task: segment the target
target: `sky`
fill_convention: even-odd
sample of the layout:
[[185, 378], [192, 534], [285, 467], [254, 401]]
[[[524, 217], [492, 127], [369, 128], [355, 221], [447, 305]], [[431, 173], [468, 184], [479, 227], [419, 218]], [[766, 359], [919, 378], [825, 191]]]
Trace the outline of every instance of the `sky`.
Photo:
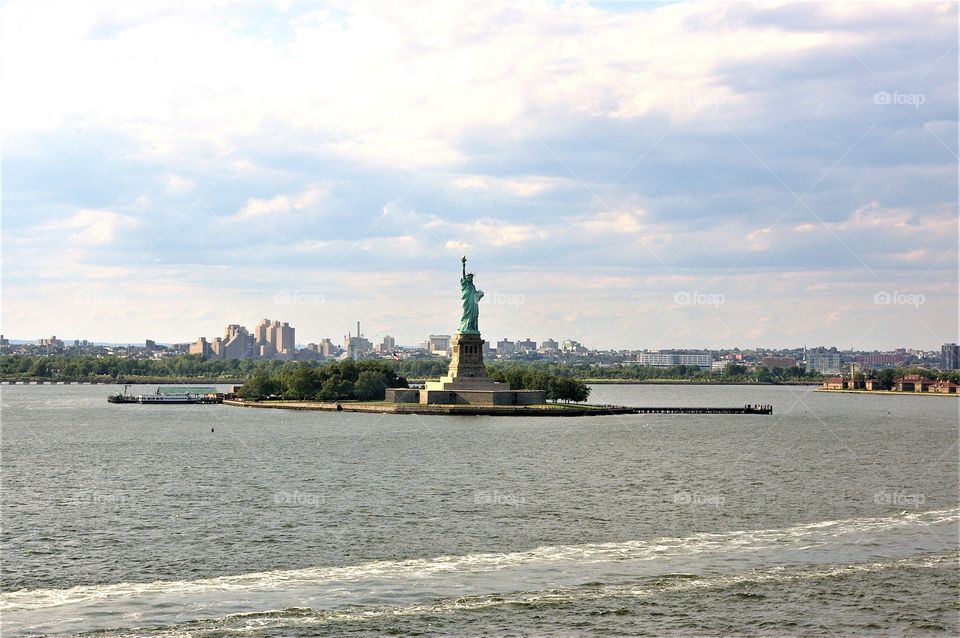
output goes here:
[[461, 255], [485, 295], [478, 320], [485, 339], [576, 339], [591, 348], [769, 348], [832, 345], [845, 349], [935, 348], [958, 339], [958, 3], [832, 3], [328, 2], [13, 2], [0, 7], [0, 125], [2, 144], [2, 331], [6, 338], [181, 342], [222, 335], [227, 324], [255, 325], [262, 317], [291, 322], [299, 343], [339, 340], [361, 320], [364, 334], [377, 343], [385, 334], [411, 345], [457, 330]]

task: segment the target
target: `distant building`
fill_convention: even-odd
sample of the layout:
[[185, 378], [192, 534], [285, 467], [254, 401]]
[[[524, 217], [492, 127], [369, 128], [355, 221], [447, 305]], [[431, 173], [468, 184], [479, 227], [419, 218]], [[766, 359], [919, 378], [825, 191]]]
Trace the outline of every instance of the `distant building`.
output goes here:
[[541, 342], [539, 351], [543, 354], [552, 354], [556, 353], [559, 349], [559, 343], [552, 339], [547, 339]]
[[662, 368], [667, 368], [681, 365], [690, 366], [695, 366], [705, 370], [712, 370], [713, 358], [711, 354], [695, 353], [697, 354], [669, 352], [659, 351], [661, 352], [643, 352], [638, 355], [637, 362], [641, 365]]
[[580, 342], [573, 340], [564, 340], [561, 345], [561, 350], [564, 352], [580, 353], [584, 353], [588, 351]]
[[254, 331], [254, 337], [257, 348], [257, 354], [259, 358], [266, 359], [272, 359], [277, 353], [276, 348], [273, 342], [274, 333], [271, 320], [265, 318], [258, 323]]
[[273, 321], [271, 337], [277, 354], [280, 358], [289, 359], [294, 357], [296, 353], [295, 340], [295, 329], [286, 322]]
[[212, 354], [210, 343], [207, 342], [206, 338], [201, 336], [197, 341], [189, 346], [189, 354], [194, 355], [199, 355], [205, 360], [210, 358]]
[[954, 343], [948, 343], [942, 345], [941, 352], [942, 370], [956, 370], [960, 369], [960, 346]]
[[427, 343], [427, 349], [432, 354], [437, 354], [445, 356], [450, 353], [450, 335], [429, 335]]
[[382, 353], [389, 353], [393, 352], [396, 348], [396, 344], [395, 339], [391, 336], [385, 335], [378, 346], [378, 350]]
[[57, 349], [62, 349], [64, 346], [63, 342], [55, 336], [50, 336], [52, 337], [38, 339], [37, 344], [40, 346], [44, 346], [48, 348]]
[[232, 324], [226, 327], [225, 335], [219, 348], [218, 357], [225, 359], [252, 359], [259, 358], [259, 352], [254, 335], [249, 334], [245, 327], [237, 324]]
[[349, 333], [344, 338], [344, 349], [348, 358], [356, 360], [368, 355], [373, 349], [373, 344], [361, 335], [361, 325], [359, 321], [357, 323], [357, 335], [354, 336]]
[[334, 357], [339, 354], [337, 346], [335, 346], [329, 338], [323, 338], [319, 346], [319, 350], [321, 354], [325, 357]]
[[[286, 322], [274, 321], [263, 319], [257, 325], [252, 334], [241, 324], [231, 324], [227, 326], [223, 337], [217, 337], [210, 343], [203, 337], [186, 347], [190, 354], [199, 354], [205, 359], [282, 359], [289, 360], [296, 359], [297, 353], [295, 342], [295, 329]], [[170, 349], [173, 352], [180, 351], [181, 346], [177, 345]]]
[[770, 356], [761, 358], [761, 365], [766, 368], [770, 369], [775, 368], [779, 368], [784, 369], [794, 367], [797, 365], [797, 360], [793, 357], [779, 357]]
[[855, 360], [858, 363], [865, 366], [877, 367], [882, 366], [893, 366], [898, 363], [896, 355], [889, 353], [873, 353], [875, 354], [863, 355], [858, 355]]
[[498, 356], [505, 356], [517, 353], [516, 352], [516, 345], [511, 340], [503, 339], [498, 341], [496, 347], [496, 352]]
[[806, 370], [809, 372], [816, 372], [828, 374], [838, 374], [841, 370], [841, 361], [839, 353], [835, 353], [823, 351], [808, 351], [806, 357]]
[[515, 351], [518, 353], [533, 353], [537, 351], [537, 346], [536, 342], [529, 339], [528, 337], [523, 340], [518, 340], [515, 345]]
[[298, 360], [309, 361], [315, 361], [323, 359], [323, 355], [320, 353], [318, 344], [314, 343], [308, 343], [305, 349], [298, 350], [297, 356]]
[[483, 354], [485, 358], [492, 358], [495, 354], [496, 351], [489, 341], [485, 340], [484, 339], [482, 347], [483, 349]]

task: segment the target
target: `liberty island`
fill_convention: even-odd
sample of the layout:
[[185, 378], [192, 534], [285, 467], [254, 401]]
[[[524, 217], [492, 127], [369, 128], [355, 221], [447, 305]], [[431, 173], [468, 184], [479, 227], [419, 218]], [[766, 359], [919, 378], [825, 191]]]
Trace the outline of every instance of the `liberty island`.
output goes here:
[[485, 294], [474, 285], [474, 274], [466, 271], [467, 257], [463, 256], [461, 260], [462, 268], [460, 281], [462, 308], [458, 329], [452, 340], [452, 356], [447, 375], [434, 382], [427, 382], [424, 389], [389, 388], [386, 392], [386, 402], [453, 405], [496, 406], [524, 406], [541, 405], [547, 403], [545, 390], [513, 390], [508, 383], [494, 381], [488, 377], [483, 359], [483, 341], [479, 329], [479, 303]]
[[[583, 403], [591, 391], [584, 386], [582, 392], [575, 388], [576, 380], [564, 377], [541, 379], [534, 385], [527, 385], [524, 379], [516, 389], [506, 382], [492, 379], [487, 372], [483, 356], [484, 342], [479, 329], [479, 303], [485, 294], [475, 286], [473, 273], [466, 273], [466, 256], [461, 259], [460, 295], [462, 304], [458, 330], [452, 341], [452, 354], [446, 375], [435, 381], [427, 381], [422, 388], [409, 388], [403, 379], [394, 374], [388, 379], [381, 377], [380, 396], [368, 392], [366, 398], [330, 396], [326, 391], [301, 391], [300, 398], [278, 397], [276, 391], [264, 391], [264, 384], [253, 381], [253, 388], [242, 387], [238, 393], [241, 397], [224, 397], [223, 403], [229, 406], [299, 410], [331, 410], [347, 412], [374, 412], [404, 414], [488, 415], [501, 416], [598, 416], [620, 414], [655, 413], [684, 414], [772, 414], [772, 405], [745, 405], [741, 407], [655, 406], [592, 405]], [[555, 380], [561, 389], [550, 386]], [[323, 381], [324, 389], [330, 381]], [[549, 393], [553, 401], [546, 401]]]

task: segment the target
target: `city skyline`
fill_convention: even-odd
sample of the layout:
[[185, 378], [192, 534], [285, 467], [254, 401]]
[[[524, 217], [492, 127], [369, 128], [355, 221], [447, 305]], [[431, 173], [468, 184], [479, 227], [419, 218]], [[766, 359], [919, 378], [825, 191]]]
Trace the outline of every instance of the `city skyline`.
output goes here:
[[593, 347], [783, 348], [824, 343], [857, 350], [930, 349], [958, 340], [956, 3], [752, 6], [672, 3], [588, 5], [478, 3], [473, 9], [378, 5], [321, 7], [258, 3], [223, 6], [14, 2], [3, 6], [0, 111], [4, 139], [2, 333], [17, 340], [57, 334], [92, 340], [179, 342], [222, 333], [225, 318], [284, 316], [302, 334], [338, 338], [360, 316], [373, 338], [390, 333], [400, 343], [418, 343], [430, 331], [454, 334], [458, 259], [466, 252], [485, 296], [480, 311], [485, 335], [579, 340]]

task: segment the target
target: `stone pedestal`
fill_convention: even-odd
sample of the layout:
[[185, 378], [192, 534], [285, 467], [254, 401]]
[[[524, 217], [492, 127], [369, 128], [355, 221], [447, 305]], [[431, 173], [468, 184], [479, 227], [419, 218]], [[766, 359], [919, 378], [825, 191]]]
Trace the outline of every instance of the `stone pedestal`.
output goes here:
[[545, 403], [545, 392], [540, 390], [511, 390], [509, 384], [494, 381], [487, 376], [483, 356], [483, 340], [479, 334], [464, 334], [458, 333], [453, 337], [452, 346], [453, 353], [447, 375], [436, 382], [428, 382], [423, 390], [419, 391], [418, 401], [414, 401], [413, 392], [387, 391], [387, 400], [401, 403], [442, 404], [497, 405], [535, 405]]
[[[428, 382], [425, 389], [429, 391], [467, 390], [508, 391], [510, 388], [509, 384], [496, 382], [487, 377], [483, 356], [483, 340], [479, 334], [463, 334], [457, 333], [452, 339], [452, 356], [447, 375], [443, 377], [437, 382]], [[421, 395], [421, 403], [425, 402]]]

